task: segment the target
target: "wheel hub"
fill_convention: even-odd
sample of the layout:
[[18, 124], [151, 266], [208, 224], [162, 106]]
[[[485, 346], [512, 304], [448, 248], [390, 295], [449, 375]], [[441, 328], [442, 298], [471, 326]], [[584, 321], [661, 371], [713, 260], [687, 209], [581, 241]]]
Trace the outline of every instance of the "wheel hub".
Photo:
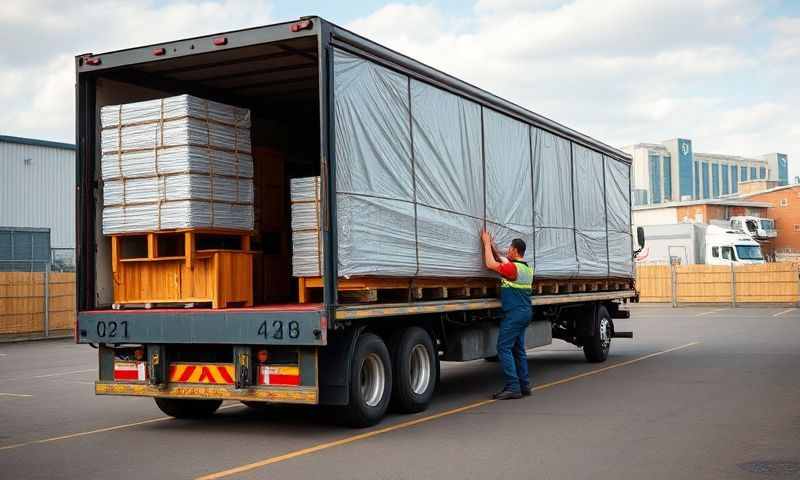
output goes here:
[[360, 373], [360, 386], [362, 397], [367, 406], [374, 407], [380, 403], [383, 398], [386, 380], [383, 361], [376, 353], [370, 353], [365, 358], [361, 366]]
[[418, 395], [422, 395], [428, 388], [431, 376], [431, 366], [430, 355], [424, 345], [419, 344], [414, 346], [410, 355], [409, 378], [409, 384], [413, 392]]

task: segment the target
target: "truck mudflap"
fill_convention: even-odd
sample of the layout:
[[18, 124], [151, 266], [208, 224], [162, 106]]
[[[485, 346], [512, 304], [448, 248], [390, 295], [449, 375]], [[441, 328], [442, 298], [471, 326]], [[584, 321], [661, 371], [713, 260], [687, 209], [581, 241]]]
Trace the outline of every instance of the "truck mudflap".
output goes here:
[[214, 399], [244, 401], [255, 401], [281, 403], [312, 404], [318, 404], [318, 387], [298, 386], [288, 386], [256, 387], [238, 389], [231, 385], [224, 385], [171, 383], [161, 386], [142, 383], [130, 383], [107, 381], [96, 381], [95, 386], [95, 393], [99, 395], [115, 395], [191, 399]]
[[303, 346], [324, 346], [327, 342], [327, 316], [319, 307], [292, 306], [291, 308], [257, 308], [217, 310], [205, 309], [104, 310], [79, 312], [76, 335], [78, 343], [102, 343], [117, 344], [130, 343], [153, 344], [190, 344], [194, 343]]

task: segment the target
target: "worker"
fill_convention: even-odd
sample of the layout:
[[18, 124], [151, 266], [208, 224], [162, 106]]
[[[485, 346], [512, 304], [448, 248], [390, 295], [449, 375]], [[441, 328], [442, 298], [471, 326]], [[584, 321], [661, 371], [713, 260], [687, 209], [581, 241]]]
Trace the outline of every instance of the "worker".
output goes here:
[[497, 351], [505, 379], [504, 388], [492, 397], [498, 400], [517, 399], [531, 394], [531, 390], [525, 346], [525, 336], [526, 330], [532, 319], [532, 307], [531, 302], [533, 275], [534, 271], [523, 259], [526, 249], [526, 243], [521, 239], [513, 239], [505, 256], [500, 255], [494, 244], [491, 235], [484, 229], [481, 234], [486, 268], [498, 273], [502, 277], [500, 290], [502, 307], [504, 316], [500, 323], [497, 345]]

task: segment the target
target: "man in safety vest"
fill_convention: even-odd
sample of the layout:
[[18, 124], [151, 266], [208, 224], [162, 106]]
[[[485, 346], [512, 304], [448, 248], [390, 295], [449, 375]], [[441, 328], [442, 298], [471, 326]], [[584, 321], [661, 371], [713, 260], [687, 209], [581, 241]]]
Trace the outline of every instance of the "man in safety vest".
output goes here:
[[504, 316], [500, 324], [497, 347], [497, 351], [505, 379], [504, 388], [492, 397], [499, 400], [516, 399], [532, 394], [525, 347], [525, 332], [532, 319], [532, 307], [530, 298], [532, 293], [533, 270], [523, 259], [527, 247], [522, 239], [513, 239], [504, 258], [494, 246], [490, 235], [485, 229], [481, 235], [483, 245], [485, 266], [501, 275], [501, 300]]

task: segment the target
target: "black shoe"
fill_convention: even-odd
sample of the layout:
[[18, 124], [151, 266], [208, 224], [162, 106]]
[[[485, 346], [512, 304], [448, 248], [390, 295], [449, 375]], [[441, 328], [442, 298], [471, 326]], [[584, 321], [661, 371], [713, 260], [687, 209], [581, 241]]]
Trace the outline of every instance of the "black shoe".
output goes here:
[[521, 388], [521, 395], [525, 397], [530, 396], [531, 396], [532, 392], [532, 391], [531, 387], [523, 388], [525, 387]]
[[493, 395], [493, 399], [498, 400], [518, 399], [522, 398], [522, 394], [518, 392], [515, 392], [507, 390], [502, 391], [497, 393]]

